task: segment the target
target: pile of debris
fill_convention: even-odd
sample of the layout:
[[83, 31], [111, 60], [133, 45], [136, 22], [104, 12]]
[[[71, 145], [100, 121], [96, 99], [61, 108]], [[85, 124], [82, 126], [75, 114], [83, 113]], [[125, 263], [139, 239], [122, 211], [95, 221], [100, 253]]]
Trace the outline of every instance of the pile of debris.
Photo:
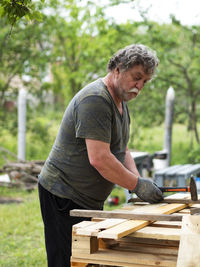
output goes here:
[[26, 189], [27, 190], [33, 190], [37, 185], [38, 180], [37, 176], [40, 172], [44, 163], [44, 161], [40, 161], [36, 160], [37, 161], [27, 161], [9, 162], [4, 165], [3, 166], [1, 170], [0, 168], [0, 173], [6, 173], [9, 177], [10, 182], [0, 182], [0, 184], [5, 185], [11, 187], [21, 187]]

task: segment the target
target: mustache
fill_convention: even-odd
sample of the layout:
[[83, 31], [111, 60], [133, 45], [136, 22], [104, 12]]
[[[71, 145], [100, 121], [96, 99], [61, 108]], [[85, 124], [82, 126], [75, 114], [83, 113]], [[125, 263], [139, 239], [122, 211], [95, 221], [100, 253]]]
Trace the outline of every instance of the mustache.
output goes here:
[[139, 92], [139, 90], [135, 87], [131, 89], [127, 92], [134, 93], [138, 94]]

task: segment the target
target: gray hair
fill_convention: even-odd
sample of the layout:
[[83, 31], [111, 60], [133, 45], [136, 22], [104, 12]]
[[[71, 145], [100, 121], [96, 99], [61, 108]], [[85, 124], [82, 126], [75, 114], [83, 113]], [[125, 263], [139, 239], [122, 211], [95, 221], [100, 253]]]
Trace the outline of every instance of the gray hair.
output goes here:
[[131, 45], [125, 47], [125, 48], [121, 49], [114, 54], [109, 61], [107, 67], [108, 71], [110, 72], [114, 70], [117, 66], [121, 71], [126, 71], [136, 65], [142, 65], [146, 74], [153, 74], [155, 71], [159, 63], [159, 61], [156, 55], [156, 52], [152, 50], [148, 47], [141, 44], [131, 44]]

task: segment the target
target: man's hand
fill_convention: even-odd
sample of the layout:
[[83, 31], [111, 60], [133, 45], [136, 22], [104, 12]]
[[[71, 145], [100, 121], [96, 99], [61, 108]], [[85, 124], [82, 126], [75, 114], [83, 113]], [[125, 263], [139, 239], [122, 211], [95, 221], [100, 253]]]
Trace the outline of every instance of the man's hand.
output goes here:
[[140, 178], [139, 176], [138, 181], [138, 182], [136, 186], [131, 192], [135, 193], [138, 197], [144, 201], [148, 202], [152, 204], [153, 203], [159, 202], [159, 201], [163, 200], [163, 195], [161, 191], [157, 186], [155, 183], [153, 183], [151, 179], [147, 178]]

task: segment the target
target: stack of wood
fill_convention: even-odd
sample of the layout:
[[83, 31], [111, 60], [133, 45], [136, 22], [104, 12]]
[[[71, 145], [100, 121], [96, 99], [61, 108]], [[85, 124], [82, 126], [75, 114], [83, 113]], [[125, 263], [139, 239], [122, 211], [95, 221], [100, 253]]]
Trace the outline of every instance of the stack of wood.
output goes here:
[[9, 176], [11, 182], [6, 184], [8, 185], [6, 186], [11, 186], [23, 187], [28, 190], [32, 190], [33, 189], [37, 186], [37, 182], [38, 182], [37, 176], [40, 172], [44, 163], [44, 161], [19, 161], [17, 162], [9, 162], [4, 165], [0, 171], [2, 173], [7, 173]]
[[[136, 203], [130, 206], [125, 206], [119, 210], [111, 211], [96, 211], [75, 210], [70, 213], [73, 216], [87, 216], [92, 218], [92, 221], [83, 221], [73, 226], [72, 243], [72, 249], [71, 266], [82, 267], [90, 266], [91, 263], [96, 266], [145, 267], [159, 266], [162, 267], [187, 267], [191, 266], [198, 267], [200, 260], [200, 253], [199, 249], [200, 241], [200, 220], [199, 215], [190, 215], [192, 207], [198, 208], [200, 204], [196, 200], [197, 204], [173, 203], [162, 203], [154, 204]], [[188, 194], [173, 195], [174, 200], [182, 200], [190, 198]], [[129, 219], [131, 215], [137, 216], [141, 215], [141, 219]], [[177, 221], [170, 221], [175, 216], [177, 216]], [[184, 219], [183, 222], [179, 220], [180, 215]], [[184, 229], [188, 227], [188, 232]], [[167, 216], [163, 219], [163, 215]], [[110, 212], [110, 217], [107, 215]], [[117, 212], [119, 217], [117, 219]]]

